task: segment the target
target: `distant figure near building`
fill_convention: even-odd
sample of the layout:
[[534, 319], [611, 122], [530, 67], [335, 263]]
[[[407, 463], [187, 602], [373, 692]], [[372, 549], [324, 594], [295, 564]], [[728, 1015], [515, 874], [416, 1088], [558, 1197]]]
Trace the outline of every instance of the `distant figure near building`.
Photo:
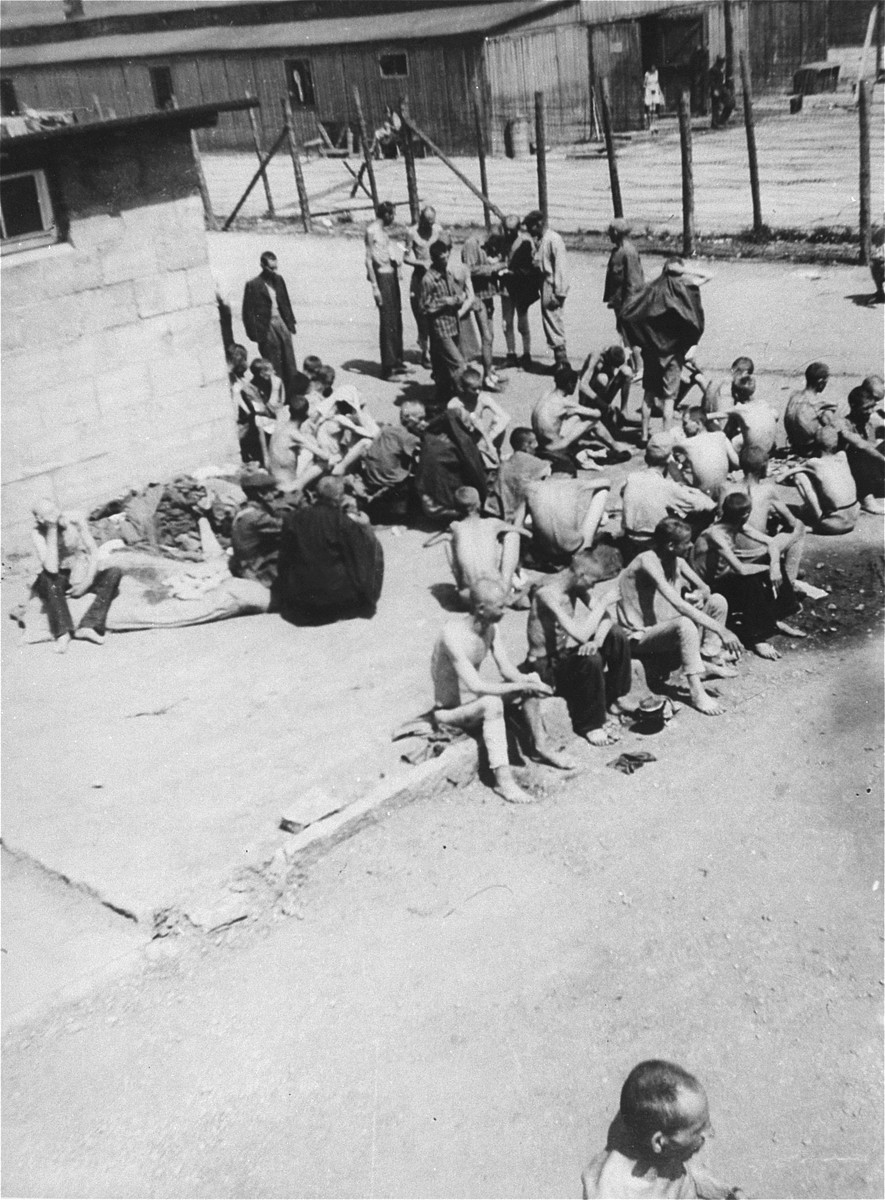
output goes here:
[[649, 70], [645, 72], [643, 79], [643, 99], [645, 126], [647, 130], [654, 134], [658, 133], [658, 111], [663, 107], [664, 101], [660, 86], [658, 72], [655, 64], [651, 64]]
[[716, 58], [708, 73], [712, 117], [711, 126], [715, 129], [722, 128], [726, 126], [735, 108], [735, 94], [726, 77], [726, 59], [721, 55]]
[[287, 401], [291, 397], [292, 380], [298, 370], [292, 338], [296, 331], [296, 323], [285, 282], [278, 272], [278, 263], [274, 252], [266, 251], [260, 256], [261, 273], [246, 284], [243, 297], [242, 318], [247, 337], [258, 344], [260, 356], [271, 362], [275, 373], [283, 382]]
[[399, 273], [401, 262], [401, 248], [391, 240], [389, 231], [395, 221], [395, 206], [389, 200], [378, 204], [376, 219], [367, 226], [365, 238], [365, 248], [367, 276], [379, 314], [379, 332], [382, 375], [384, 379], [393, 379], [409, 373], [403, 361], [403, 330]]

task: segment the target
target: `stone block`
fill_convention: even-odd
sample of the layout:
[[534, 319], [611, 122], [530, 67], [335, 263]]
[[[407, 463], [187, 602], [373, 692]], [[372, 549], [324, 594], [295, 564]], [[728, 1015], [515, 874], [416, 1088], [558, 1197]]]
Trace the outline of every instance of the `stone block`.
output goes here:
[[97, 251], [77, 250], [69, 245], [57, 246], [57, 253], [33, 263], [27, 271], [27, 287], [33, 298], [40, 297], [47, 299], [64, 295], [75, 295], [96, 288], [100, 288], [104, 282], [100, 257]]
[[68, 238], [69, 242], [77, 249], [87, 252], [110, 249], [124, 240], [126, 236], [126, 226], [122, 217], [105, 214], [100, 214], [89, 218], [76, 219], [72, 222]]
[[138, 320], [133, 287], [131, 280], [110, 285], [81, 294], [76, 299], [83, 309], [82, 332], [89, 333], [114, 328], [132, 323]]
[[58, 347], [58, 358], [63, 379], [71, 379], [77, 377], [96, 376], [116, 368], [122, 363], [117, 349], [114, 330], [106, 330], [92, 333]]
[[190, 303], [188, 271], [175, 271], [173, 272], [157, 272], [134, 282], [134, 290], [136, 306], [140, 317], [147, 318], [187, 308]]
[[[81, 296], [69, 295], [43, 300], [18, 310], [17, 315], [20, 321], [22, 345], [39, 349], [46, 355], [47, 340], [51, 337], [53, 346], [66, 341], [72, 341], [82, 336], [86, 327], [89, 305]], [[9, 315], [4, 294], [4, 323]], [[101, 292], [90, 292], [83, 295], [100, 297]]]
[[41, 387], [36, 394], [37, 406], [47, 429], [57, 423], [63, 426], [70, 426], [85, 422], [94, 426], [100, 415], [95, 392], [95, 383], [92, 377], [80, 378], [75, 377], [60, 385], [53, 387]]
[[3, 537], [4, 549], [12, 549], [20, 539], [23, 545], [30, 545], [30, 531], [32, 524], [31, 509], [34, 503], [45, 497], [58, 501], [51, 474], [36, 475], [23, 480], [9, 479], [4, 470], [4, 480], [2, 489]]
[[228, 370], [226, 360], [221, 343], [221, 337], [203, 345], [197, 352], [204, 384], [213, 388], [222, 384], [229, 395]]
[[216, 286], [208, 262], [204, 265], [188, 269], [186, 273], [191, 304], [195, 306], [216, 304]]
[[156, 276], [157, 272], [157, 264], [153, 246], [150, 242], [137, 242], [131, 238], [126, 238], [121, 244], [106, 252], [101, 252], [101, 267], [103, 284], [108, 285]]
[[119, 358], [124, 364], [147, 363], [156, 358], [165, 356], [169, 351], [171, 340], [166, 320], [166, 313], [155, 317], [143, 319], [135, 319], [114, 331], [115, 346]]
[[[98, 407], [101, 413], [106, 415], [121, 412], [128, 415], [128, 410], [145, 407], [150, 403], [153, 395], [150, 375], [147, 362], [134, 362], [127, 366], [111, 370], [95, 376], [95, 394]], [[124, 420], [131, 420], [131, 416], [125, 415]]]
[[181, 395], [195, 390], [202, 384], [202, 377], [199, 361], [189, 354], [170, 352], [148, 362], [152, 390], [161, 408], [165, 409], [172, 404], [171, 397], [177, 397], [173, 406], [185, 406], [180, 399]]
[[173, 270], [194, 268], [206, 264], [208, 260], [208, 251], [205, 232], [201, 224], [200, 228], [184, 226], [175, 234], [162, 234], [156, 238], [154, 245], [158, 268], [162, 270]]
[[103, 446], [96, 447], [96, 432], [93, 424], [64, 424], [58, 423], [42, 429], [38, 436], [33, 436], [20, 447], [23, 466], [29, 474], [41, 471], [53, 471], [65, 466], [85, 462], [103, 451]]

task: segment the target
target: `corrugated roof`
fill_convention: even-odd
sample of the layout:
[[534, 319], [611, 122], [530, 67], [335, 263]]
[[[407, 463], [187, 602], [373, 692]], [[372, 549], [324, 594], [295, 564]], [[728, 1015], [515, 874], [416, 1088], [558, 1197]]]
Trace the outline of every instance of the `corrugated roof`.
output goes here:
[[193, 29], [110, 35], [29, 46], [13, 46], [3, 49], [2, 66], [6, 69], [25, 66], [58, 64], [109, 59], [257, 50], [270, 48], [299, 49], [328, 45], [385, 42], [487, 34], [504, 27], [532, 19], [545, 12], [567, 6], [573, 0], [499, 0], [495, 3], [480, 3], [455, 7], [443, 6], [362, 17], [237, 26], [212, 26]]

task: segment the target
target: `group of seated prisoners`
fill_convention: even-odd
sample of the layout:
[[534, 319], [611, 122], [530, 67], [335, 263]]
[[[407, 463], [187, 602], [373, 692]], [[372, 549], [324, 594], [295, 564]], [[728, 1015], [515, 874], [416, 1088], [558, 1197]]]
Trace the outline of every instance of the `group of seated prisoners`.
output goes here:
[[[267, 589], [269, 606], [301, 624], [373, 615], [381, 592], [384, 556], [371, 524], [419, 523], [437, 529], [427, 544], [444, 538], [458, 596], [469, 612], [445, 623], [432, 656], [436, 725], [480, 729], [499, 792], [511, 801], [527, 800], [510, 772], [504, 711], [517, 707], [539, 757], [562, 768], [573, 764], [546, 739], [538, 699], [554, 693], [565, 699], [575, 731], [596, 746], [617, 741], [620, 717], [681, 668], [693, 707], [714, 716], [724, 708], [704, 682], [733, 675], [743, 649], [777, 660], [774, 635], [803, 636], [790, 622], [805, 596], [820, 596], [799, 575], [806, 534], [847, 534], [863, 512], [884, 512], [883, 379], [868, 375], [844, 400], [827, 398], [828, 367], [813, 362], [785, 408], [784, 429], [792, 457], [778, 481], [792, 480], [800, 503], [788, 508], [767, 472], [776, 444], [778, 415], [758, 392], [753, 361], [741, 355], [725, 380], [711, 379], [697, 363], [694, 344], [704, 329], [698, 289], [710, 276], [673, 258], [647, 287], [625, 221], [610, 229], [613, 244], [604, 299], [615, 315], [619, 337], [574, 369], [559, 344], [553, 374], [534, 401], [530, 425], [511, 428], [511, 414], [489, 385], [489, 362], [437, 372], [434, 402], [400, 397], [398, 424], [378, 424], [355, 386], [335, 386], [335, 369], [310, 355], [296, 368], [284, 285], [276, 278], [276, 318], [287, 352], [281, 381], [268, 356], [250, 361], [244, 346], [229, 346], [230, 383], [237, 408], [246, 502], [232, 521], [230, 571]], [[36, 509], [35, 545], [43, 568], [37, 582], [59, 649], [74, 635], [99, 642], [120, 575], [112, 569], [76, 580], [64, 566], [89, 539], [88, 528], [44, 503]], [[515, 667], [502, 644], [498, 624], [507, 606], [528, 610], [528, 658]], [[611, 528], [612, 484], [602, 468], [630, 460], [637, 445], [644, 450], [645, 468], [629, 472], [620, 492], [621, 530]], [[76, 629], [65, 609], [65, 595], [95, 591], [95, 601]], [[630, 389], [641, 370], [643, 392], [638, 420], [630, 416]], [[477, 670], [491, 652], [502, 681], [484, 680]], [[662, 416], [662, 431], [651, 435], [652, 416]]]

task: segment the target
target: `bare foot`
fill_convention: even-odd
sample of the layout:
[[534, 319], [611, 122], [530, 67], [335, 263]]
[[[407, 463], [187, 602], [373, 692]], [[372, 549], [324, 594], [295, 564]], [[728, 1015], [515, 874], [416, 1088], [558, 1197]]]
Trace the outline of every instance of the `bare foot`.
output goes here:
[[614, 744], [620, 740], [620, 732], [615, 729], [612, 723], [607, 723], [603, 727], [585, 732], [584, 737], [588, 744], [598, 747], [605, 747]]
[[507, 785], [496, 785], [495, 790], [505, 801], [515, 804], [528, 804], [537, 803], [536, 798], [532, 796], [519, 787], [514, 781]]
[[753, 652], [761, 658], [774, 661], [780, 659], [782, 655], [769, 643], [763, 641], [752, 646]]
[[721, 715], [726, 711], [720, 701], [705, 690], [697, 676], [691, 674], [688, 678], [691, 705], [698, 711], [708, 716]]
[[528, 804], [536, 802], [535, 798], [520, 788], [514, 779], [510, 766], [505, 766], [494, 771], [495, 779], [495, 790], [505, 801], [516, 804]]
[[861, 505], [861, 510], [865, 513], [873, 515], [881, 515], [885, 514], [885, 502], [870, 495], [864, 498]]
[[86, 640], [97, 645], [103, 645], [105, 640], [104, 636], [98, 633], [95, 629], [88, 627], [81, 627], [76, 630], [73, 636], [80, 640]]
[[53, 647], [56, 653], [65, 653], [67, 650], [71, 640], [71, 636], [66, 633], [55, 639]]
[[564, 770], [574, 770], [579, 766], [578, 762], [566, 754], [564, 754], [546, 745], [540, 746], [536, 744], [536, 752], [539, 759], [543, 762], [554, 767]]
[[692, 698], [692, 704], [695, 709], [705, 715], [722, 715], [725, 711], [724, 706], [706, 692], [702, 692], [700, 696]]
[[807, 633], [783, 621], [778, 621], [775, 626], [780, 632], [794, 639], [803, 639], [807, 637]]

